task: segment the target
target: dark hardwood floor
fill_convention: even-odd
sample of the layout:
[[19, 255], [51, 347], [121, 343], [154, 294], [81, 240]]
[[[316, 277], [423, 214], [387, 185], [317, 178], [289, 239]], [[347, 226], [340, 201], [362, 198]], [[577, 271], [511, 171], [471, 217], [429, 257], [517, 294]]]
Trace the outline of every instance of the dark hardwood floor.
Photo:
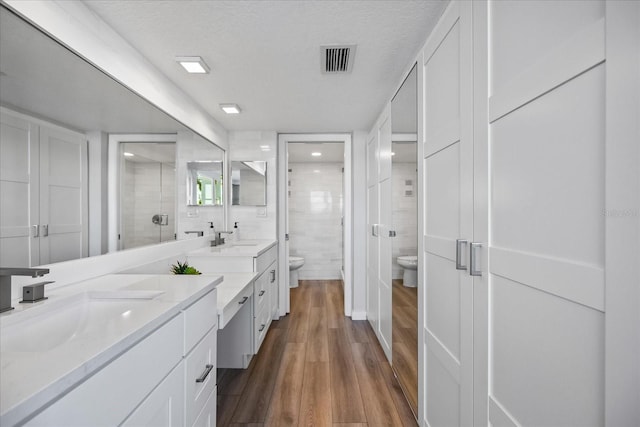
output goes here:
[[418, 349], [417, 288], [407, 288], [402, 285], [402, 279], [393, 280], [392, 301], [393, 316], [392, 321], [392, 352], [393, 368], [396, 373], [411, 407], [417, 414], [418, 398]]
[[272, 324], [259, 352], [246, 370], [218, 369], [218, 384], [217, 427], [307, 426], [359, 427], [368, 426], [417, 426], [411, 410], [368, 321], [354, 321], [344, 316], [342, 286], [340, 281], [300, 281], [300, 287], [291, 289], [291, 313]]

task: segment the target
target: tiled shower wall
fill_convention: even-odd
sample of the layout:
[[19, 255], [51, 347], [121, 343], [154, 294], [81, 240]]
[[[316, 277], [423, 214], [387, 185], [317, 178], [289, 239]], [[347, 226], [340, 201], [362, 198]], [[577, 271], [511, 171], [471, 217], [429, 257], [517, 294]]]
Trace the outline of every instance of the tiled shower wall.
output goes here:
[[[170, 164], [124, 161], [122, 200], [122, 229], [123, 248], [125, 249], [174, 240], [175, 228], [175, 166]], [[152, 217], [156, 214], [165, 214], [169, 216], [168, 225], [164, 226], [157, 225], [152, 223]]]
[[343, 163], [289, 163], [289, 213], [290, 255], [305, 257], [305, 264], [299, 271], [299, 279], [324, 280], [341, 278], [343, 255], [342, 227], [343, 203]]
[[414, 162], [394, 162], [392, 166], [392, 188], [393, 220], [396, 237], [392, 240], [393, 244], [392, 255], [393, 253], [392, 275], [394, 279], [401, 278], [404, 270], [397, 263], [397, 257], [403, 255], [417, 255], [417, 200], [416, 196], [417, 186], [417, 164]]

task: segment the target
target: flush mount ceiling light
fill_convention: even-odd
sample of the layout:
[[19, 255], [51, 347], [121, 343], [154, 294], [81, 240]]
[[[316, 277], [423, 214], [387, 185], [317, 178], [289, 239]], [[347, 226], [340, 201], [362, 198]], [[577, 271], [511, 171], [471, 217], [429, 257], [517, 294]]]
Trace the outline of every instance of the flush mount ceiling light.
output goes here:
[[210, 72], [209, 68], [202, 58], [198, 56], [181, 56], [174, 58], [188, 73], [205, 74]]
[[220, 107], [225, 113], [230, 114], [238, 114], [242, 111], [241, 110], [237, 104], [219, 104]]
[[126, 157], [133, 157], [134, 155], [133, 153], [125, 152], [122, 154]]
[[320, 152], [313, 152], [310, 154], [314, 157], [317, 157], [322, 156], [322, 153]]

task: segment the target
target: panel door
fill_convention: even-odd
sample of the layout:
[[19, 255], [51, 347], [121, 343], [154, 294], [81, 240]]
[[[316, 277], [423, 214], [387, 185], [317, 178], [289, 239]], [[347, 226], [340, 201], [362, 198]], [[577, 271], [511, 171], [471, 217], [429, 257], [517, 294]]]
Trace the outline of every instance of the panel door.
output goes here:
[[392, 343], [392, 265], [393, 261], [392, 246], [393, 219], [392, 214], [392, 191], [391, 168], [391, 129], [390, 108], [387, 108], [382, 124], [378, 127], [379, 143], [379, 153], [378, 160], [379, 166], [378, 189], [379, 232], [378, 241], [379, 246], [378, 253], [378, 263], [379, 321], [378, 330], [379, 340], [388, 360], [391, 361], [392, 357], [391, 347]]
[[379, 250], [378, 233], [379, 226], [378, 203], [377, 164], [375, 160], [378, 148], [378, 136], [377, 132], [373, 132], [373, 136], [369, 140], [367, 147], [367, 172], [368, 176], [367, 197], [367, 255], [366, 259], [367, 267], [367, 317], [374, 331], [378, 332], [379, 308], [378, 303], [379, 299], [378, 262], [378, 254]]
[[492, 1], [490, 7], [490, 92], [489, 107], [491, 168], [491, 210], [489, 361], [489, 418], [493, 425], [538, 425], [589, 426], [604, 425], [604, 382], [605, 198], [605, 1], [541, 2], [514, 2]]
[[4, 201], [0, 206], [0, 266], [11, 267], [28, 267], [39, 264], [38, 225], [38, 211], [39, 207], [38, 192], [38, 128], [29, 122], [4, 112], [0, 116], [0, 199]]
[[[425, 342], [424, 363], [426, 371], [425, 392], [425, 419], [430, 427], [473, 425], [473, 281], [468, 271], [468, 252], [473, 233], [473, 160], [471, 79], [470, 2], [454, 2], [449, 7], [426, 45], [424, 56], [425, 124], [424, 158], [425, 218], [424, 254], [425, 278], [424, 306], [426, 311], [424, 328]], [[461, 240], [459, 256], [457, 260], [457, 240]], [[457, 270], [457, 263], [465, 267]]]
[[87, 226], [88, 209], [87, 204], [87, 143], [82, 135], [69, 131], [40, 126], [40, 222], [41, 226], [40, 247], [40, 264], [47, 264], [85, 257], [88, 251]]

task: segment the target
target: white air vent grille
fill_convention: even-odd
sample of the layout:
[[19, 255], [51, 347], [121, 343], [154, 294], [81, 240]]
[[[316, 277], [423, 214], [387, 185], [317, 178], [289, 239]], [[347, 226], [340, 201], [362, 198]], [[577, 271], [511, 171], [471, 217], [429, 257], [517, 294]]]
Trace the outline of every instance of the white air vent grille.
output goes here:
[[323, 73], [347, 73], [351, 71], [353, 62], [355, 55], [356, 45], [341, 45], [339, 46], [321, 46], [321, 67]]

